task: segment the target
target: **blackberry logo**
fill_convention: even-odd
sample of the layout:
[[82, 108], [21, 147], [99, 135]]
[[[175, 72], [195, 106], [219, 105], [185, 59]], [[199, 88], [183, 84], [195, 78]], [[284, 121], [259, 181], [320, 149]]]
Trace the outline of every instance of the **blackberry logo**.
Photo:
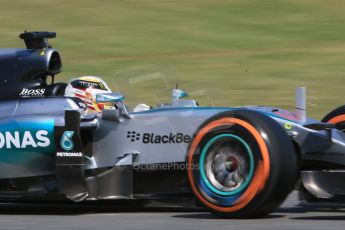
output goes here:
[[128, 131], [127, 134], [127, 138], [130, 139], [131, 143], [132, 142], [140, 140], [140, 133], [138, 133], [135, 131]]
[[164, 135], [160, 135], [152, 133], [145, 133], [141, 134], [136, 132], [137, 131], [128, 131], [127, 133], [127, 137], [130, 141], [131, 142], [140, 141], [145, 144], [173, 144], [186, 143], [190, 143], [192, 139], [191, 135], [186, 135], [182, 133], [169, 133]]

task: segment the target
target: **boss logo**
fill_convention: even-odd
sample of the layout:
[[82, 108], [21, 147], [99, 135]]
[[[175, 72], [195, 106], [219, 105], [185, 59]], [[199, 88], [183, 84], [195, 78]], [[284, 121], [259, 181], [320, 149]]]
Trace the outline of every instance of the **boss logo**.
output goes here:
[[45, 92], [45, 89], [31, 89], [23, 88], [20, 94], [18, 95], [23, 97], [38, 96], [43, 96]]

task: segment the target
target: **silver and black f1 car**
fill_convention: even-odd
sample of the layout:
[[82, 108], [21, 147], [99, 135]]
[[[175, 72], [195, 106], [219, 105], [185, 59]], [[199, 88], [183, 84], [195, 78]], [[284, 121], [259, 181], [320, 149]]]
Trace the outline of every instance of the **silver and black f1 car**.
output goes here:
[[49, 45], [47, 38], [54, 38], [56, 34], [48, 32], [25, 32], [19, 36], [26, 42], [27, 49], [0, 49], [0, 199], [8, 201], [30, 200], [34, 201], [49, 200], [71, 200], [77, 202], [108, 200], [120, 201], [129, 200], [147, 204], [151, 201], [170, 202], [190, 201], [197, 206], [203, 206], [215, 214], [225, 217], [258, 217], [274, 211], [297, 184], [302, 198], [308, 201], [345, 201], [345, 106], [341, 107], [328, 114], [321, 122], [307, 117], [305, 113], [305, 88], [297, 89], [296, 113], [273, 107], [199, 107], [195, 101], [179, 99], [184, 93], [178, 89], [174, 89], [172, 103], [140, 111], [132, 111], [125, 104], [123, 95], [116, 93], [99, 93], [96, 99], [98, 103], [110, 103], [114, 105], [97, 113], [87, 112], [87, 106], [81, 98], [65, 96], [66, 83], [54, 83], [54, 76], [63, 69], [59, 53]]

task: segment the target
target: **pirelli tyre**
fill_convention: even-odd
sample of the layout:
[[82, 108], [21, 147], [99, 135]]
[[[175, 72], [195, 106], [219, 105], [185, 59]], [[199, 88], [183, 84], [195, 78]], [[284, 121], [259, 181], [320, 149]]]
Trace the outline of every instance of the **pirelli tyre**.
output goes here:
[[336, 128], [345, 132], [345, 105], [344, 105], [335, 109], [325, 116], [322, 120], [322, 122], [326, 122], [331, 123], [337, 126], [336, 127]]
[[187, 155], [188, 177], [191, 188], [197, 200], [215, 214], [222, 217], [231, 218], [246, 218], [263, 216], [277, 209], [294, 187], [297, 179], [297, 157], [292, 142], [287, 134], [279, 124], [268, 116], [254, 111], [241, 109], [221, 113], [207, 120], [198, 130], [189, 146]]

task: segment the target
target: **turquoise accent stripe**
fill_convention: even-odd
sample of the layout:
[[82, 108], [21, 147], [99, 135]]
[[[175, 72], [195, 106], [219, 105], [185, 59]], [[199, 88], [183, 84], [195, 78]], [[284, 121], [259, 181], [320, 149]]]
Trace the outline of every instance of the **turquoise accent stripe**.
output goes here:
[[150, 110], [138, 112], [132, 112], [129, 114], [134, 114], [132, 115], [139, 114], [148, 114], [160, 112], [180, 111], [191, 111], [189, 110], [196, 111], [215, 111], [216, 113], [234, 110], [234, 109], [238, 109], [236, 108], [218, 107], [165, 107], [161, 108], [154, 108]]
[[[248, 144], [241, 138], [235, 135], [231, 134], [221, 134], [214, 137], [210, 140], [207, 143], [203, 149], [201, 153], [199, 164], [200, 171], [202, 180], [203, 180], [208, 188], [213, 192], [220, 195], [227, 196], [231, 196], [239, 193], [243, 191], [243, 189], [247, 187], [251, 180], [253, 176], [254, 170], [254, 158], [251, 150]], [[206, 176], [206, 173], [204, 168], [205, 160], [207, 152], [211, 145], [221, 138], [225, 138], [223, 137], [231, 139], [235, 139], [241, 143], [246, 149], [249, 157], [249, 174], [244, 183], [237, 189], [236, 190], [227, 192], [221, 191], [213, 186], [209, 181]]]
[[237, 109], [241, 109], [251, 111], [255, 111], [263, 114], [270, 117], [275, 118], [281, 119], [296, 124], [301, 124], [300, 122], [293, 120], [288, 119], [277, 115], [271, 112], [259, 110], [259, 109], [243, 107], [244, 108], [238, 107], [189, 107], [167, 107], [163, 108], [154, 108], [150, 110], [146, 111], [138, 112], [131, 112], [130, 114], [136, 115], [137, 114], [148, 114], [160, 112], [181, 111], [190, 111], [188, 110], [197, 111], [215, 111], [214, 114], [222, 112], [235, 110]]
[[[0, 121], [0, 131], [3, 137], [1, 141], [0, 156], [0, 161], [5, 162], [10, 164], [23, 165], [34, 165], [40, 162], [40, 157], [54, 157], [55, 150], [54, 127], [54, 119], [50, 118], [25, 118], [21, 119], [16, 119], [12, 120]], [[15, 133], [18, 133], [20, 148], [16, 147], [11, 141], [9, 147], [7, 146], [6, 135], [7, 132], [11, 134], [11, 136], [15, 136]], [[42, 145], [42, 140], [38, 140], [36, 134], [38, 131], [42, 131], [46, 132], [41, 138], [43, 137], [46, 145], [41, 147], [38, 143], [40, 142]], [[23, 138], [25, 133], [31, 135]], [[24, 139], [26, 144], [24, 146], [23, 144]]]

